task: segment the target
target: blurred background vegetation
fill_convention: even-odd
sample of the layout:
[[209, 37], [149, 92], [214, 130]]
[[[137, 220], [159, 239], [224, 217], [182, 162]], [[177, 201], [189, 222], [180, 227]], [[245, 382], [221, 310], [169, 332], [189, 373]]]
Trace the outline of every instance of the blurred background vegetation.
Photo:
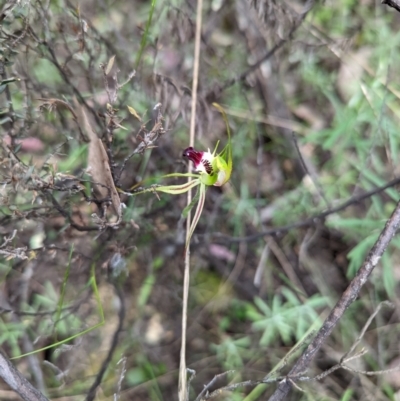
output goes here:
[[[80, 400], [87, 394], [107, 355], [111, 356], [97, 393], [97, 400], [171, 400], [177, 398], [182, 296], [185, 196], [145, 194], [134, 198], [125, 194], [148, 178], [187, 170], [181, 152], [188, 146], [196, 2], [191, 0], [116, 1], [25, 0], [4, 2], [0, 19], [0, 236], [0, 344], [10, 358], [41, 350], [29, 356], [12, 361], [49, 399]], [[289, 351], [321, 323], [360, 266], [398, 200], [400, 91], [399, 13], [375, 1], [204, 0], [196, 137], [197, 149], [213, 149], [217, 141], [227, 142], [224, 121], [211, 105], [215, 101], [224, 106], [232, 130], [234, 169], [230, 184], [208, 190], [204, 211], [192, 240], [192, 277], [190, 288], [187, 365], [197, 373], [191, 382], [190, 399], [194, 399], [215, 375], [231, 370], [209, 389], [244, 380], [261, 380], [277, 366]], [[359, 344], [369, 353], [353, 361], [356, 371], [380, 371], [399, 365], [399, 238], [395, 238], [376, 271], [306, 373], [315, 377], [337, 363], [361, 334], [361, 329], [381, 301], [391, 300], [395, 307], [381, 309]], [[289, 396], [294, 400], [400, 400], [400, 377], [397, 371], [371, 377], [339, 369], [322, 380], [303, 384]], [[276, 389], [274, 384], [220, 392], [218, 400], [265, 400]], [[91, 150], [87, 137], [91, 132], [101, 138], [110, 162], [110, 171], [87, 169]], [[117, 189], [98, 186], [98, 177], [109, 173]], [[0, 392], [0, 399], [18, 399], [4, 385]], [[126, 205], [119, 220], [119, 198]], [[289, 370], [292, 360], [286, 362], [280, 374]], [[247, 70], [261, 59], [257, 69]]]

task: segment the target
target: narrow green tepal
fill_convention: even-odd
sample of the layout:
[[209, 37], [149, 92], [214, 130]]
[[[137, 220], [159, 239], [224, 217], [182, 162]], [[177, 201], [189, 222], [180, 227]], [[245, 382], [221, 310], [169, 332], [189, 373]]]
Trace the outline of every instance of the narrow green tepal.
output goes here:
[[221, 113], [225, 123], [228, 137], [228, 142], [222, 151], [220, 155], [221, 158], [226, 162], [227, 168], [227, 174], [225, 182], [229, 181], [233, 167], [232, 152], [231, 136], [229, 124], [227, 117], [227, 116], [224, 110], [219, 104], [213, 102], [213, 106], [217, 108], [217, 110]]
[[199, 186], [198, 191], [192, 202], [182, 212], [184, 218], [197, 202], [196, 210], [191, 225], [186, 245], [187, 247], [199, 220], [204, 206], [207, 187], [212, 186], [221, 186], [228, 182], [231, 176], [233, 166], [232, 157], [231, 135], [228, 120], [225, 112], [219, 104], [213, 102], [213, 106], [221, 113], [226, 125], [228, 138], [228, 142], [222, 151], [217, 155], [218, 142], [212, 154], [209, 149], [206, 151], [198, 151], [191, 147], [186, 148], [183, 152], [183, 156], [193, 162], [195, 170], [195, 174], [189, 173], [174, 173], [162, 176], [161, 179], [175, 177], [181, 177], [190, 178], [192, 179], [182, 184], [174, 185], [156, 185], [133, 192], [134, 196], [147, 192], [160, 192], [175, 195], [182, 194], [187, 192], [194, 187]]

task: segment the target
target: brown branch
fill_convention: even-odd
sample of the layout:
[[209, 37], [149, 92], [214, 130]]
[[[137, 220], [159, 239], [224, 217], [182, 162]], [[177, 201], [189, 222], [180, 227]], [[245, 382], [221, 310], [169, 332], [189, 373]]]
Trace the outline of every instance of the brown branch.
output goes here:
[[400, 12], [400, 1], [398, 0], [382, 0], [382, 4], [385, 4], [395, 9], [399, 12]]
[[378, 239], [367, 256], [363, 264], [352, 281], [328, 316], [317, 334], [290, 371], [286, 379], [282, 381], [274, 393], [269, 400], [272, 401], [279, 401], [284, 399], [291, 390], [293, 377], [298, 375], [306, 370], [318, 351], [334, 329], [349, 306], [352, 304], [359, 294], [361, 289], [367, 280], [394, 236], [400, 224], [400, 201], [396, 207], [392, 215], [387, 222]]
[[40, 391], [33, 387], [31, 383], [22, 375], [6, 357], [0, 350], [0, 377], [25, 401], [49, 401]]

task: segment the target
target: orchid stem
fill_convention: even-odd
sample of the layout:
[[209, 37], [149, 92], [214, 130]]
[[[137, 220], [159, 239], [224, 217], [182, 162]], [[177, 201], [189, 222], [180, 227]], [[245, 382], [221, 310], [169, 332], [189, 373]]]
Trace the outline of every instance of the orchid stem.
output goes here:
[[[187, 401], [188, 399], [187, 377], [186, 366], [186, 343], [187, 321], [188, 302], [190, 275], [190, 246], [191, 224], [191, 215], [190, 210], [187, 217], [186, 232], [186, 243], [184, 269], [183, 298], [182, 321], [182, 337], [180, 357], [179, 380], [179, 401]], [[194, 146], [197, 96], [198, 76], [199, 72], [200, 50], [201, 29], [202, 21], [202, 0], [198, 0], [197, 3], [196, 29], [195, 40], [194, 61], [192, 91], [191, 115], [190, 132], [190, 146]], [[187, 205], [190, 205], [192, 201], [192, 194], [191, 189], [188, 190]], [[189, 162], [188, 173], [192, 174], [192, 166]], [[187, 181], [191, 182], [191, 177], [189, 177]]]

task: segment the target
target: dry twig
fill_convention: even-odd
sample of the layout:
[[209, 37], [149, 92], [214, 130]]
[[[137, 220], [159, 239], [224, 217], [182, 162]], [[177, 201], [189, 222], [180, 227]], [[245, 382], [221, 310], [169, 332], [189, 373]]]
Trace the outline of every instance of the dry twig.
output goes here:
[[33, 387], [31, 383], [23, 376], [6, 357], [0, 350], [0, 376], [21, 398], [25, 401], [49, 401], [40, 391]]

